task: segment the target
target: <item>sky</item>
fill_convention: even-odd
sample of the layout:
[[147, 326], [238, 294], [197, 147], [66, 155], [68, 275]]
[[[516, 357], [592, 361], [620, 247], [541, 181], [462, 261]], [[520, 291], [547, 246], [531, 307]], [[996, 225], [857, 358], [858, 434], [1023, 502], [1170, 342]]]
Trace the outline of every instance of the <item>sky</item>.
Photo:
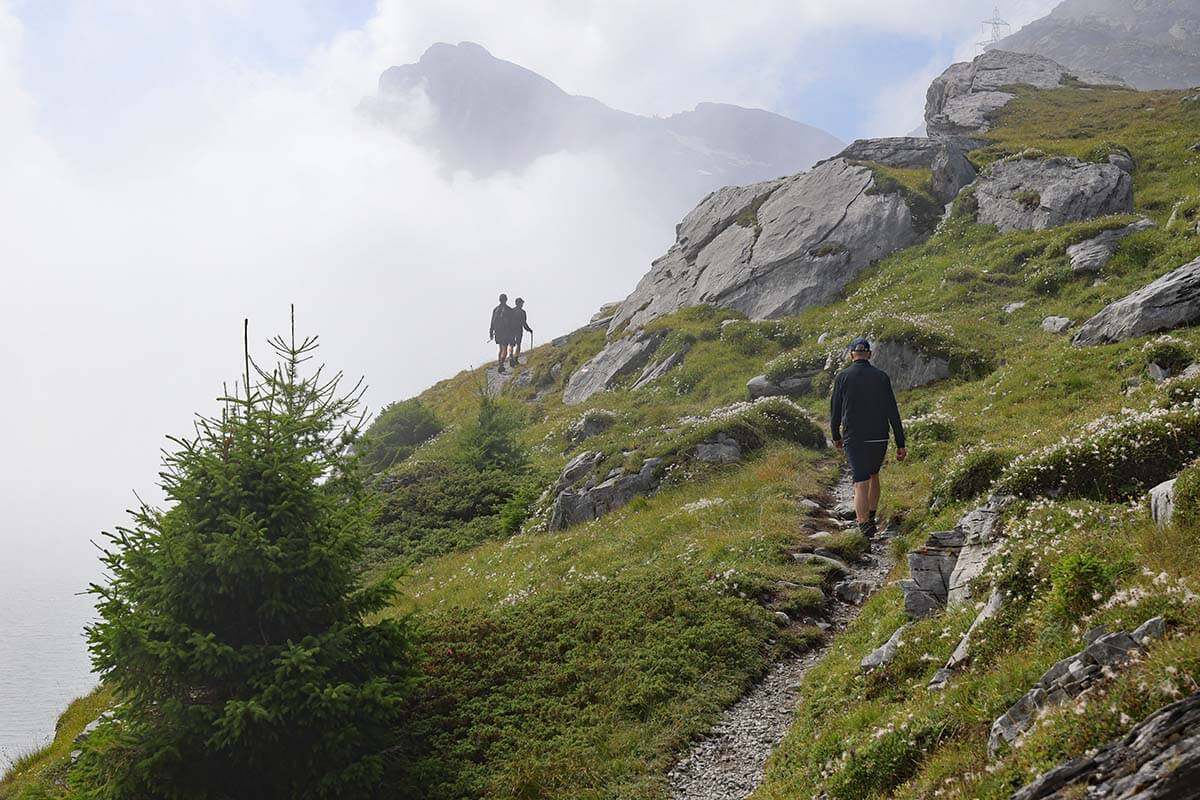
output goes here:
[[[292, 302], [302, 330], [322, 335], [324, 361], [369, 384], [368, 402], [376, 409], [488, 358], [486, 319], [499, 289], [525, 295], [538, 342], [572, 329], [606, 301], [621, 299], [672, 241], [675, 219], [652, 205], [637, 178], [600, 156], [549, 155], [522, 173], [478, 179], [443, 169], [435, 156], [359, 120], [352, 111], [387, 66], [415, 61], [432, 42], [470, 40], [548, 77], [572, 93], [591, 95], [623, 111], [666, 115], [708, 100], [763, 107], [826, 129], [842, 138], [906, 133], [920, 123], [925, 87], [949, 62], [973, 56], [992, 4], [954, 0], [765, 0], [737, 7], [712, 0], [496, 0], [329, 0], [0, 0], [0, 268], [0, 348], [5, 378], [0, 414], [9, 427], [0, 474], [0, 544], [21, 563], [59, 573], [90, 575], [96, 561], [87, 541], [120, 523], [136, 492], [153, 501], [164, 435], [188, 433], [192, 413], [213, 411], [220, 386], [237, 375], [244, 317], [257, 344], [284, 329]], [[1002, 11], [1015, 26], [1047, 13], [1053, 0], [1013, 0]]]

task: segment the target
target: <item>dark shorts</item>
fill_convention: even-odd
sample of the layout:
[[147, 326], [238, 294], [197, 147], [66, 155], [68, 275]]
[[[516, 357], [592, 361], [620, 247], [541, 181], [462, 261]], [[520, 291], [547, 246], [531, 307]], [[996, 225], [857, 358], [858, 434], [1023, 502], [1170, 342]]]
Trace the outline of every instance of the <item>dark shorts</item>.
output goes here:
[[856, 443], [846, 442], [845, 450], [854, 483], [866, 481], [872, 476], [879, 473], [883, 465], [888, 447], [888, 442], [872, 442]]

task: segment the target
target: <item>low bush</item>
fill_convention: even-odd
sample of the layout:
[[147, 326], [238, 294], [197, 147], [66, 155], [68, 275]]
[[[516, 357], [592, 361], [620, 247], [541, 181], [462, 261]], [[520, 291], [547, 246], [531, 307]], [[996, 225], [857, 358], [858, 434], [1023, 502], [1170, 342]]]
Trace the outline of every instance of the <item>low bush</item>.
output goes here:
[[771, 341], [759, 324], [743, 321], [735, 321], [721, 326], [720, 340], [733, 348], [739, 354], [745, 356], [759, 355], [767, 351], [771, 345]]
[[1015, 450], [993, 447], [974, 447], [959, 454], [950, 464], [942, 479], [936, 484], [933, 493], [934, 499], [944, 502], [966, 500], [976, 497], [986, 491], [993, 485], [1016, 455]]
[[1162, 383], [1160, 389], [1160, 394], [1155, 400], [1155, 405], [1160, 408], [1170, 408], [1181, 406], [1191, 405], [1200, 399], [1200, 375], [1190, 377], [1179, 377], [1171, 379]]
[[936, 442], [950, 442], [956, 437], [952, 419], [948, 415], [937, 413], [932, 413], [911, 419], [904, 423], [904, 427], [909, 439], [919, 443]]
[[1110, 596], [1116, 584], [1116, 579], [1124, 569], [1123, 565], [1108, 563], [1092, 553], [1068, 553], [1051, 568], [1052, 589], [1050, 596], [1050, 608], [1053, 615], [1063, 623], [1073, 623], [1090, 613]]
[[360, 462], [369, 473], [376, 473], [401, 462], [408, 458], [416, 447], [437, 435], [443, 427], [433, 412], [416, 399], [389, 404], [377, 415], [356, 448], [360, 456]]
[[773, 359], [767, 363], [765, 372], [767, 379], [777, 383], [790, 377], [831, 369], [834, 361], [831, 353], [815, 347], [806, 347], [790, 350]]
[[1185, 407], [1137, 412], [1129, 411], [1101, 418], [1087, 425], [1082, 433], [1016, 459], [1007, 467], [997, 484], [997, 491], [1026, 497], [1049, 496], [1080, 497], [1113, 502], [1127, 500], [1140, 495], [1150, 487], [1167, 479], [1200, 452], [1200, 408]]
[[1172, 520], [1177, 525], [1194, 527], [1200, 524], [1200, 462], [1193, 462], [1180, 472], [1174, 485], [1173, 509]]
[[1169, 336], [1164, 336], [1147, 343], [1143, 349], [1144, 360], [1147, 365], [1156, 364], [1172, 373], [1180, 372], [1194, 361], [1193, 355], [1186, 343]]

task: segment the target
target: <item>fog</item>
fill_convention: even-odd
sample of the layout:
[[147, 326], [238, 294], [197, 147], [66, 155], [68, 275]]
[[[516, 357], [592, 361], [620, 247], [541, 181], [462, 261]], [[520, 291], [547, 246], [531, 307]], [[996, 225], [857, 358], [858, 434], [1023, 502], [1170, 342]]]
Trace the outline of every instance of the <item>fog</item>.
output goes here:
[[[59, 594], [82, 588], [95, 573], [95, 553], [87, 542], [123, 520], [135, 492], [153, 502], [163, 436], [188, 432], [192, 413], [212, 411], [222, 383], [237, 378], [243, 317], [257, 346], [285, 327], [292, 302], [302, 331], [321, 334], [325, 362], [369, 383], [368, 403], [375, 409], [488, 358], [487, 316], [499, 290], [525, 297], [538, 343], [583, 324], [601, 303], [622, 298], [671, 241], [677, 214], [662, 205], [659, 190], [600, 155], [548, 155], [523, 172], [480, 179], [446, 170], [435, 155], [360, 121], [352, 111], [386, 66], [415, 60], [432, 41], [472, 39], [579, 92], [638, 113], [670, 113], [706, 100], [761, 105], [818, 126], [845, 109], [800, 106], [807, 88], [845, 68], [820, 43], [897, 35], [919, 52], [907, 74], [886, 76], [862, 101], [862, 130], [832, 130], [839, 135], [902, 133], [917, 124], [925, 84], [955, 55], [968, 57], [990, 5], [924, 1], [768, 2], [732, 13], [727, 3], [633, 3], [306, 2], [218, 0], [38, 3], [0, 0], [0, 345], [4, 378], [0, 414], [7, 427], [0, 471], [0, 604], [10, 610], [21, 594]], [[1049, 10], [1052, 1], [1017, 3], [1025, 20]], [[1, 629], [6, 648], [36, 648]], [[418, 103], [409, 125], [427, 124]]]

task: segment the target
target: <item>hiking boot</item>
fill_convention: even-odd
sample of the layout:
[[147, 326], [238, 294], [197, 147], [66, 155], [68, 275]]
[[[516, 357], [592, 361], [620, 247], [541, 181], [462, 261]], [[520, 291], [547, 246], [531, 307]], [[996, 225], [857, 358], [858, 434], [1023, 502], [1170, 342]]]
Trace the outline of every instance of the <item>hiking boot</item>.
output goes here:
[[873, 519], [865, 522], [859, 522], [857, 525], [858, 529], [866, 539], [870, 539], [877, 535], [878, 531], [876, 522]]
[[507, 372], [503, 363], [502, 363], [498, 365], [497, 370], [499, 374], [504, 374]]

